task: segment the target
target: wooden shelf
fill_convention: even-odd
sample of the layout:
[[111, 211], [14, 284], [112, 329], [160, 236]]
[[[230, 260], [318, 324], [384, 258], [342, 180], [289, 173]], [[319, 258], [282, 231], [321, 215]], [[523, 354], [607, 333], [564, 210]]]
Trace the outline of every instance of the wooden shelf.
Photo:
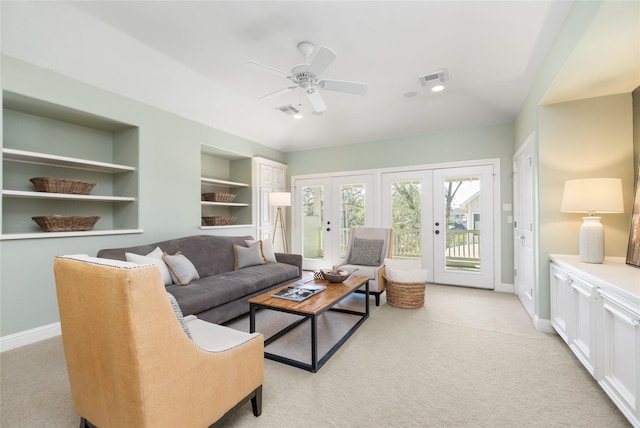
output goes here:
[[87, 231], [65, 232], [45, 232], [23, 233], [18, 233], [4, 234], [0, 235], [0, 240], [8, 240], [31, 239], [48, 238], [71, 237], [93, 236], [104, 235], [130, 234], [143, 233], [143, 229], [115, 229], [113, 230], [97, 230]]
[[97, 195], [83, 195], [73, 194], [53, 193], [29, 191], [3, 190], [1, 194], [5, 197], [39, 199], [71, 200], [97, 201], [112, 202], [133, 202], [137, 198], [131, 197], [103, 196]]
[[247, 187], [250, 185], [249, 184], [230, 181], [210, 178], [202, 177], [201, 178], [201, 183], [204, 184], [223, 187]]
[[88, 160], [70, 157], [34, 152], [5, 148], [3, 150], [3, 160], [28, 163], [87, 170], [110, 173], [118, 173], [135, 171], [134, 167], [109, 163]]
[[223, 202], [222, 202], [201, 201], [201, 205], [204, 206], [217, 206], [238, 207], [246, 207], [250, 205], [247, 203], [243, 203]]
[[222, 229], [243, 228], [250, 228], [254, 226], [253, 224], [233, 224], [231, 225], [211, 226], [200, 226], [200, 229], [204, 230], [215, 229]]

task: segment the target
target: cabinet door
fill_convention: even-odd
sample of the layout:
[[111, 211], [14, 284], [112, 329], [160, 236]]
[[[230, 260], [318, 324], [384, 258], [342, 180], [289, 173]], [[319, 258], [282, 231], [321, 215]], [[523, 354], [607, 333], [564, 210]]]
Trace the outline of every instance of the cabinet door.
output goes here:
[[574, 277], [569, 274], [566, 281], [569, 286], [570, 298], [569, 307], [570, 305], [569, 334], [569, 346], [591, 374], [597, 378], [596, 351], [597, 348], [596, 343], [596, 288], [590, 284]]
[[550, 295], [551, 323], [555, 330], [566, 343], [569, 343], [569, 339], [567, 327], [567, 322], [569, 318], [569, 308], [570, 286], [567, 284], [568, 276], [567, 272], [555, 265], [551, 263], [550, 278]]
[[600, 334], [601, 353], [600, 384], [607, 393], [634, 425], [640, 426], [640, 311], [633, 309], [617, 300], [614, 296], [609, 295], [606, 291], [602, 291], [599, 298], [600, 304], [601, 329]]

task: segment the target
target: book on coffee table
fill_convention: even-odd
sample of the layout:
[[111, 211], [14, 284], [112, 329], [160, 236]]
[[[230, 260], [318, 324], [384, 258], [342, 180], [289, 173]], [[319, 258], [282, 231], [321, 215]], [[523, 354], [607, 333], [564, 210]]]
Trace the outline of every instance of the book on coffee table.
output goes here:
[[326, 286], [308, 284], [300, 283], [294, 286], [286, 287], [283, 289], [272, 295], [272, 297], [296, 301], [302, 301], [326, 289]]

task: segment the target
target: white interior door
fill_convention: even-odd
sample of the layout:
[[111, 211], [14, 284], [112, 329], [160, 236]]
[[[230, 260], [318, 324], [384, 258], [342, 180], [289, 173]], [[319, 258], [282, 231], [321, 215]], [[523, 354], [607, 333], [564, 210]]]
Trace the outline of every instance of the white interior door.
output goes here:
[[434, 170], [433, 187], [433, 231], [434, 235], [433, 258], [434, 282], [440, 283], [494, 289], [495, 270], [494, 259], [494, 181], [492, 164], [475, 166], [440, 169]]
[[533, 318], [535, 314], [535, 294], [536, 272], [535, 265], [536, 261], [535, 250], [535, 213], [534, 209], [535, 187], [535, 166], [533, 156], [533, 134], [523, 145], [514, 157], [513, 163], [514, 219], [514, 281], [515, 291], [519, 299], [529, 314]]
[[293, 246], [294, 252], [303, 255], [303, 268], [309, 270], [328, 269], [339, 262], [345, 251], [348, 230], [353, 226], [373, 225], [373, 174], [335, 177], [303, 179], [296, 179], [293, 184], [294, 198], [291, 204], [295, 206], [292, 226]]

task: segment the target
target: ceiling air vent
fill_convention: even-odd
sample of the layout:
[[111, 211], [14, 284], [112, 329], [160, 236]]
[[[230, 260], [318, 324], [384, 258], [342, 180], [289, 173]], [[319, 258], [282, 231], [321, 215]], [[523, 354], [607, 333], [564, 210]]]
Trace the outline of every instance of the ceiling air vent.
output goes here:
[[292, 115], [300, 113], [298, 109], [297, 109], [291, 105], [283, 105], [285, 106], [275, 107], [275, 109], [287, 115]]
[[418, 76], [419, 81], [421, 85], [425, 87], [434, 85], [436, 83], [446, 83], [448, 80], [448, 74], [446, 69], [442, 69], [425, 75]]

